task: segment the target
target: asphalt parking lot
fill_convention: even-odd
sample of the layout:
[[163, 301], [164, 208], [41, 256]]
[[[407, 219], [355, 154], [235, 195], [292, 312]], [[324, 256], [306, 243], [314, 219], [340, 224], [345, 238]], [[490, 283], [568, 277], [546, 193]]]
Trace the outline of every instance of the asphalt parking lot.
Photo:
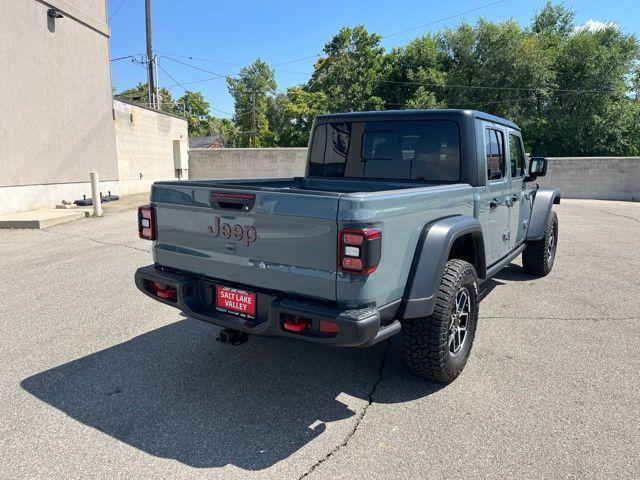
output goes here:
[[531, 279], [522, 272], [519, 260], [482, 287], [479, 328], [468, 367], [454, 383], [444, 387], [421, 380], [405, 370], [398, 339], [366, 349], [334, 349], [287, 340], [254, 337], [237, 349], [216, 342], [217, 328], [191, 319], [138, 293], [132, 281], [135, 268], [151, 263], [150, 244], [137, 238], [135, 210], [118, 210], [101, 219], [83, 220], [45, 230], [0, 230], [0, 478], [12, 478], [416, 478], [638, 478], [640, 470], [640, 328], [640, 203], [565, 200], [558, 207], [560, 239], [554, 271], [545, 279]]

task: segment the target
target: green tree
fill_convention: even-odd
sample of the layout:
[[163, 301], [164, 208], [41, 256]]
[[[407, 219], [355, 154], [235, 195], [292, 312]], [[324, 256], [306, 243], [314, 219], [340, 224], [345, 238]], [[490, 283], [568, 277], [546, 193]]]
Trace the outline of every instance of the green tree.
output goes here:
[[317, 92], [309, 91], [302, 87], [292, 87], [287, 90], [286, 99], [284, 110], [285, 121], [280, 138], [281, 144], [285, 146], [298, 147], [307, 146], [311, 128], [315, 116], [327, 112], [329, 103], [327, 97], [324, 92]]
[[264, 140], [265, 146], [290, 146], [283, 140], [282, 135], [288, 121], [285, 115], [285, 108], [287, 101], [287, 94], [280, 92], [267, 98], [267, 106], [265, 114], [269, 125], [269, 134]]
[[209, 117], [208, 122], [208, 130], [207, 134], [218, 138], [221, 142], [221, 146], [227, 148], [236, 147], [239, 140], [239, 129], [232, 120], [225, 118], [220, 119], [213, 117]]
[[185, 91], [185, 94], [176, 101], [175, 107], [175, 111], [182, 113], [186, 116], [188, 122], [189, 136], [204, 136], [209, 134], [210, 105], [205, 99], [201, 92]]
[[634, 67], [630, 77], [630, 88], [633, 95], [636, 101], [640, 101], [640, 64], [636, 64]]
[[329, 107], [331, 111], [351, 111], [376, 110], [384, 108], [384, 100], [377, 95], [378, 86], [381, 79], [383, 55], [383, 48], [379, 45], [381, 38], [378, 34], [369, 34], [363, 25], [352, 28], [343, 28], [324, 47], [325, 56], [321, 58], [316, 62], [312, 76], [308, 86], [311, 91], [322, 92], [331, 100]]
[[531, 30], [537, 34], [542, 34], [540, 33], [555, 35], [562, 37], [566, 37], [572, 32], [574, 28], [575, 12], [565, 7], [564, 4], [555, 4], [548, 0], [543, 9], [535, 14], [531, 24]]
[[554, 65], [558, 88], [549, 103], [546, 113], [548, 124], [545, 135], [547, 141], [541, 153], [551, 153], [561, 155], [603, 155], [626, 154], [636, 151], [640, 141], [621, 137], [624, 132], [628, 132], [632, 127], [624, 122], [638, 122], [637, 112], [627, 94], [629, 86], [627, 80], [639, 53], [638, 43], [635, 37], [624, 33], [613, 24], [596, 31], [581, 29], [569, 36], [561, 45]]
[[383, 58], [382, 74], [383, 80], [379, 82], [378, 90], [379, 94], [384, 100], [386, 109], [419, 108], [442, 108], [444, 104], [441, 86], [445, 83], [446, 75], [442, 68], [439, 56], [437, 39], [431, 35], [427, 34], [410, 42], [405, 46], [394, 49]]
[[245, 147], [249, 146], [258, 147], [268, 145], [272, 138], [266, 113], [268, 104], [267, 97], [275, 93], [276, 85], [274, 73], [264, 61], [257, 59], [254, 63], [247, 67], [242, 68], [236, 78], [227, 78], [228, 88], [234, 100], [235, 107], [234, 122], [239, 128], [241, 132], [239, 146]]
[[[138, 83], [136, 87], [124, 90], [115, 94], [116, 98], [121, 98], [150, 106], [151, 103], [149, 99], [148, 90], [148, 83]], [[175, 106], [170, 91], [163, 87], [158, 89], [160, 100], [160, 106], [161, 110], [171, 113], [175, 113]]]
[[314, 119], [317, 115], [328, 112], [328, 103], [326, 95], [322, 92], [313, 92], [302, 86], [288, 88], [287, 93], [280, 93], [268, 99], [267, 115], [272, 136], [270, 145], [286, 147], [300, 147], [307, 146], [311, 128]]

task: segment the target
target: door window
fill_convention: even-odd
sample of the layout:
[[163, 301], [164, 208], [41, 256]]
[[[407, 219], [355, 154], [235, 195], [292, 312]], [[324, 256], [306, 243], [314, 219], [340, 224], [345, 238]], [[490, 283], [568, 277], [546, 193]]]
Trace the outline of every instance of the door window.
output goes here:
[[487, 129], [485, 137], [485, 149], [487, 168], [487, 179], [490, 181], [503, 179], [505, 175], [504, 137], [501, 131], [493, 129]]
[[511, 169], [511, 177], [519, 177], [524, 176], [524, 157], [521, 140], [518, 136], [513, 134], [509, 134], [509, 157]]

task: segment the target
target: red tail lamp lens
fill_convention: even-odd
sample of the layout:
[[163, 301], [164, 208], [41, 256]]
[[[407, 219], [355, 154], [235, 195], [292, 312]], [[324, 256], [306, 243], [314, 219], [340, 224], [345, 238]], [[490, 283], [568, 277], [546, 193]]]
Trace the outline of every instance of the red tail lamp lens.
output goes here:
[[362, 271], [363, 267], [362, 261], [358, 258], [356, 258], [344, 257], [342, 261], [342, 267], [345, 269], [357, 271]]
[[345, 245], [358, 246], [362, 244], [364, 240], [364, 236], [359, 233], [356, 234], [352, 233], [344, 233], [343, 236], [343, 241]]
[[381, 250], [382, 234], [380, 230], [376, 228], [351, 228], [340, 230], [339, 234], [338, 257], [338, 270], [353, 274], [368, 275], [376, 270], [379, 264], [381, 257]]
[[156, 240], [155, 215], [155, 210], [153, 206], [149, 205], [146, 205], [138, 207], [138, 227], [139, 237], [143, 239], [152, 240]]

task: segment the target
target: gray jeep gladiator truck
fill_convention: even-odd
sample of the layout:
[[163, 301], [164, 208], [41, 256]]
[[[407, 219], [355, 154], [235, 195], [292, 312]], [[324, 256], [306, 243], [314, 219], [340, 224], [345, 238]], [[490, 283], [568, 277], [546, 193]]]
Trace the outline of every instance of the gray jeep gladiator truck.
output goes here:
[[305, 177], [282, 179], [181, 181], [156, 182], [151, 189], [151, 203], [138, 209], [139, 236], [153, 241], [153, 264], [136, 270], [135, 285], [148, 296], [181, 310], [186, 316], [222, 326], [218, 339], [235, 345], [245, 342], [249, 334], [282, 336], [337, 346], [366, 347], [402, 332], [405, 360], [412, 371], [443, 383], [455, 380], [467, 362], [475, 335], [479, 308], [479, 283], [488, 279], [522, 253], [523, 268], [532, 275], [545, 276], [553, 267], [558, 237], [558, 220], [551, 206], [561, 200], [558, 190], [539, 189], [534, 179], [546, 173], [546, 158], [532, 157], [527, 165], [520, 128], [507, 120], [475, 110], [419, 110], [332, 114], [317, 117], [312, 128]]

